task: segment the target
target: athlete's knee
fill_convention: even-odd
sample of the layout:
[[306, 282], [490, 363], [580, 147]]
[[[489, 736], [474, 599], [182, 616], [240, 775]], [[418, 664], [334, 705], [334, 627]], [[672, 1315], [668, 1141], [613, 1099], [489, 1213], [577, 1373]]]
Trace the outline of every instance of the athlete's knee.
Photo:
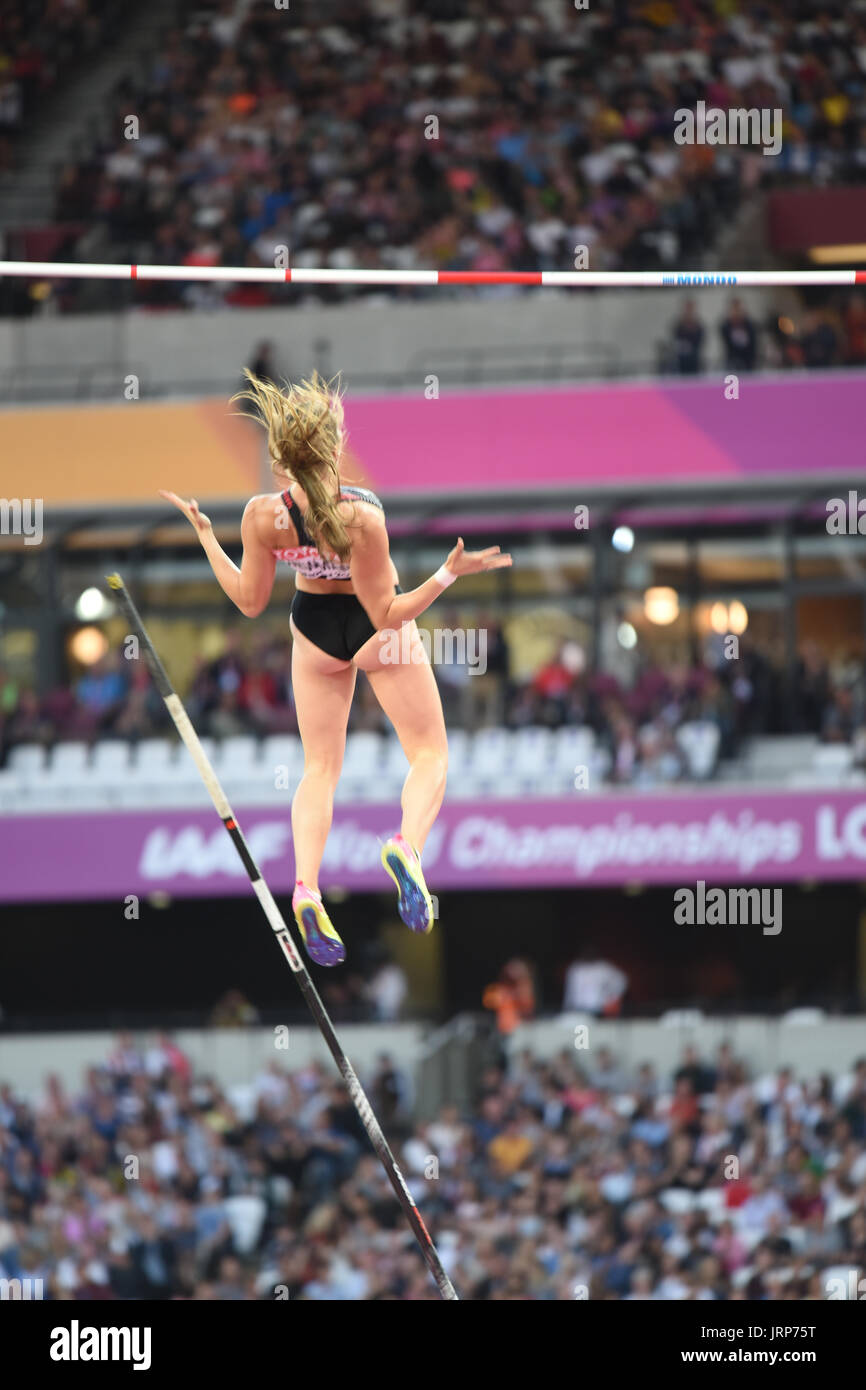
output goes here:
[[439, 774], [440, 778], [444, 782], [447, 776], [448, 764], [448, 751], [446, 745], [423, 746], [414, 752], [410, 761], [412, 767], [422, 764]]
[[303, 776], [306, 778], [323, 780], [337, 784], [342, 768], [344, 750], [341, 748], [331, 753], [310, 755], [305, 755]]

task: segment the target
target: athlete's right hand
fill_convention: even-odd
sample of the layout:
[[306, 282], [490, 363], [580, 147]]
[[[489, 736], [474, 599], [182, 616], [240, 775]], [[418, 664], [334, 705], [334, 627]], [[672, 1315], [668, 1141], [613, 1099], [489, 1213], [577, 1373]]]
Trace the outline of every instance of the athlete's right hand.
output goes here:
[[447, 557], [446, 566], [456, 577], [511, 566], [512, 558], [509, 553], [501, 554], [499, 546], [494, 546], [481, 551], [471, 552], [465, 550], [463, 539], [459, 538], [457, 544]]
[[187, 502], [170, 491], [159, 489], [159, 495], [176, 506], [193, 526], [199, 535], [208, 530], [212, 529], [212, 524], [209, 518], [199, 511], [198, 504], [194, 498]]

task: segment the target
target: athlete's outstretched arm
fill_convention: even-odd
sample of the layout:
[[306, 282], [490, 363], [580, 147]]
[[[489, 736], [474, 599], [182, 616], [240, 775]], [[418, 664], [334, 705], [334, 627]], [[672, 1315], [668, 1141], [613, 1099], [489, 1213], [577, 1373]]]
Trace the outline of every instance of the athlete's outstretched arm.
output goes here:
[[177, 507], [187, 518], [195, 529], [217, 579], [226, 594], [246, 617], [257, 617], [266, 607], [272, 593], [276, 564], [275, 556], [262, 542], [257, 532], [256, 520], [258, 504], [267, 499], [254, 498], [246, 505], [242, 521], [243, 557], [239, 569], [222, 548], [214, 535], [211, 522], [199, 509], [195, 499], [186, 502], [171, 492], [160, 489], [160, 495]]
[[352, 583], [357, 597], [377, 631], [398, 626], [417, 617], [433, 604], [450, 582], [450, 578], [510, 566], [512, 562], [510, 554], [502, 554], [498, 546], [475, 552], [467, 552], [461, 537], [441, 568], [448, 573], [441, 579], [434, 575], [408, 593], [397, 595], [393, 593], [392, 570], [387, 532], [383, 522], [374, 517], [353, 534], [350, 568]]

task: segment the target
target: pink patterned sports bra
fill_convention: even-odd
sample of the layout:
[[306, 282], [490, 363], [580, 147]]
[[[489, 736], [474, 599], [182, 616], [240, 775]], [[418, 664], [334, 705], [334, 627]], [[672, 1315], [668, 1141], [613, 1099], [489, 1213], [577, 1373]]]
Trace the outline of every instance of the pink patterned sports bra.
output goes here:
[[[303, 515], [298, 505], [287, 490], [281, 494], [297, 533], [298, 545], [294, 547], [274, 549], [273, 553], [277, 559], [289, 563], [297, 573], [305, 577], [335, 580], [348, 580], [351, 576], [349, 563], [338, 558], [329, 559], [322, 556], [304, 526]], [[385, 512], [382, 502], [371, 490], [344, 484], [341, 488], [341, 497], [367, 502]]]

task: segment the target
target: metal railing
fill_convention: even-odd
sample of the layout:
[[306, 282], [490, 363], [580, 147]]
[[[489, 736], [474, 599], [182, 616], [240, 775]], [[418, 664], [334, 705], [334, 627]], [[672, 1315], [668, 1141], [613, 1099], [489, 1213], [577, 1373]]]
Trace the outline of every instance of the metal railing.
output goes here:
[[[417, 350], [399, 370], [376, 369], [346, 370], [343, 374], [347, 386], [360, 391], [400, 391], [416, 388], [432, 373], [446, 389], [508, 385], [516, 383], [563, 383], [602, 378], [611, 380], [652, 372], [654, 360], [625, 360], [617, 347], [599, 342], [550, 342], [537, 345], [518, 343], [495, 346], [454, 345], [443, 348]], [[19, 363], [0, 372], [0, 404], [11, 405], [44, 402], [117, 401], [127, 375], [137, 376], [139, 398], [156, 400], [175, 396], [228, 396], [238, 389], [239, 379], [221, 380], [210, 377], [178, 380], [176, 376], [159, 377], [148, 369], [119, 357], [75, 363]], [[328, 377], [336, 371], [331, 342], [320, 342], [315, 365]]]
[[472, 1109], [476, 1101], [478, 1084], [485, 1069], [499, 1060], [500, 1046], [488, 1015], [461, 1013], [427, 1037], [417, 1063], [415, 1110], [417, 1120], [426, 1121], [433, 1119], [444, 1104], [455, 1105], [464, 1113]]

